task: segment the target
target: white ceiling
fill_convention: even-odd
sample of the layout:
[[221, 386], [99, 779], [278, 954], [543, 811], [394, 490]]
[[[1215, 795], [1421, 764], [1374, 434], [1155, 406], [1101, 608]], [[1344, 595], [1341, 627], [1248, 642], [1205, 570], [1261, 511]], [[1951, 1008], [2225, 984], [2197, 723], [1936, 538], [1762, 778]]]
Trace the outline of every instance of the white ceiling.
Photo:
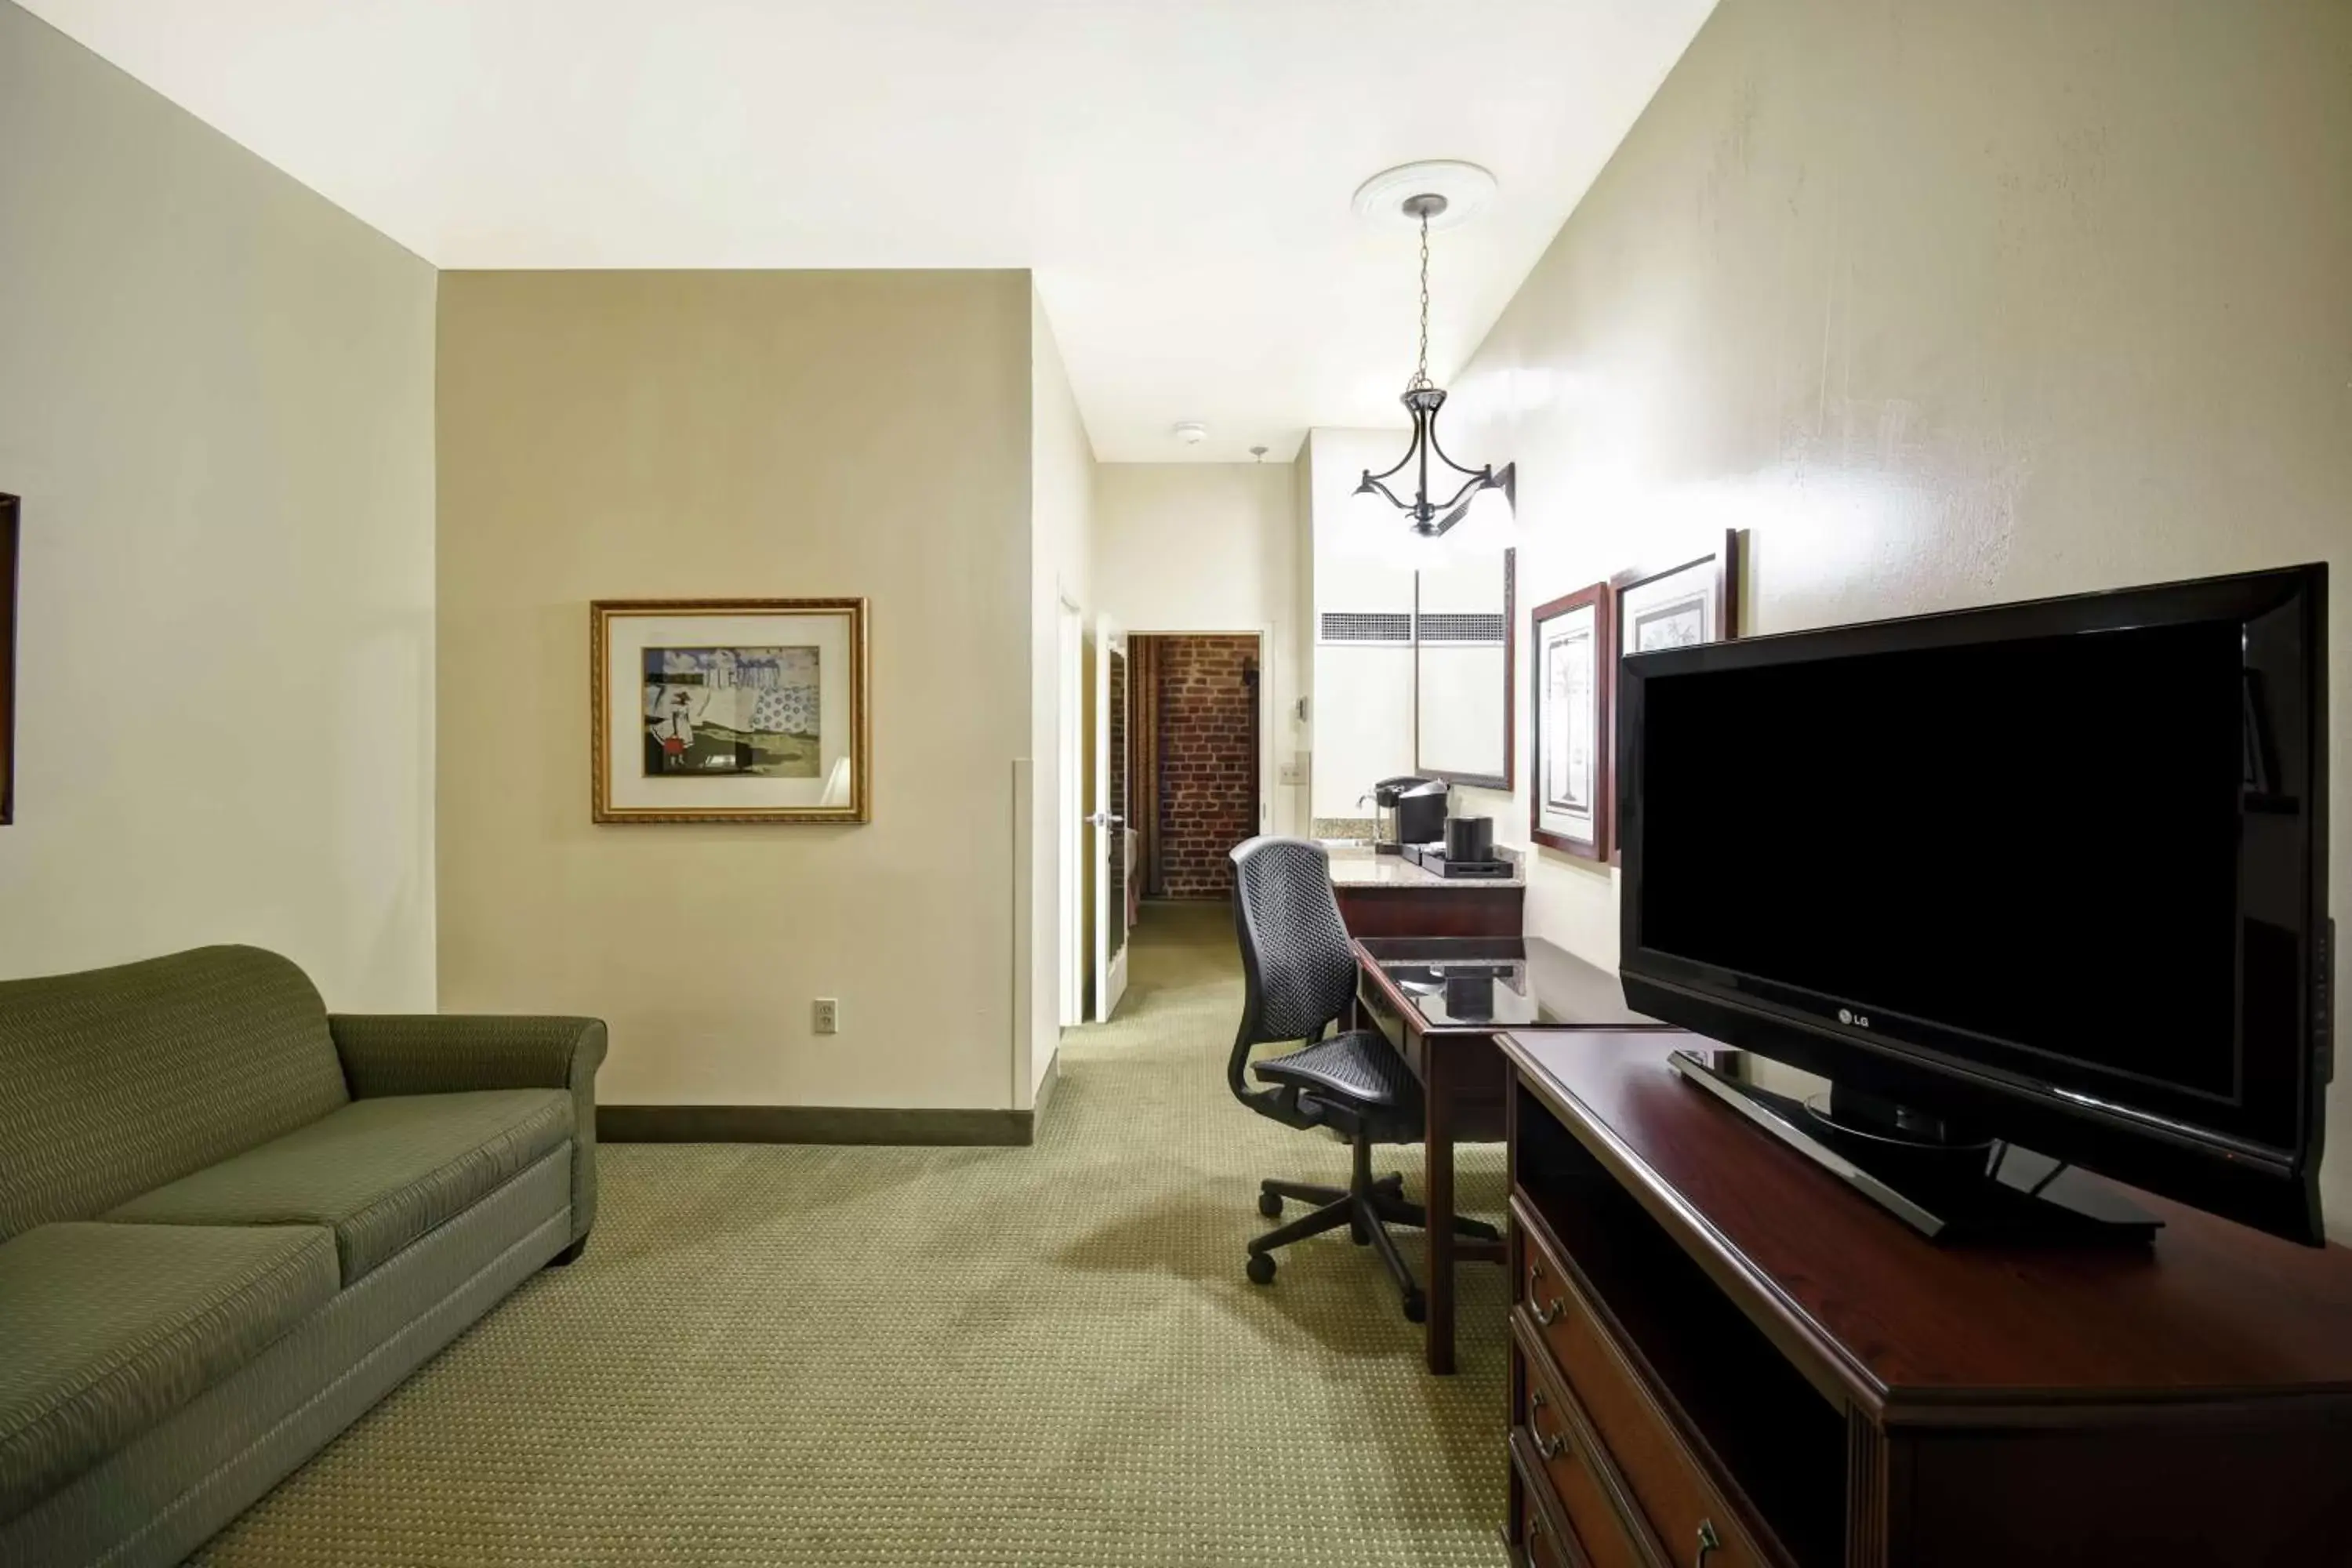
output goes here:
[[[1401, 425], [1394, 399], [1412, 366], [1414, 239], [1353, 216], [1350, 194], [1370, 174], [1415, 158], [1466, 158], [1494, 171], [1501, 188], [1486, 214], [1436, 241], [1432, 371], [1444, 379], [1466, 358], [1713, 6], [1710, 0], [22, 0], [31, 11], [443, 268], [1033, 267], [1098, 457], [1105, 460], [1243, 460], [1256, 443], [1286, 460], [1307, 426]], [[1186, 448], [1169, 431], [1183, 418], [1207, 421], [1209, 439]]]

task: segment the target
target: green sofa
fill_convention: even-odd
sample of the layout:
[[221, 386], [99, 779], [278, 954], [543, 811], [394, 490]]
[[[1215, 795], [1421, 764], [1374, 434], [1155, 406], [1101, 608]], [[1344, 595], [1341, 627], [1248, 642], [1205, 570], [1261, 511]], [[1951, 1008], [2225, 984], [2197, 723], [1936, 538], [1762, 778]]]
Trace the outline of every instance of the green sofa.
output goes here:
[[306, 975], [287, 959], [248, 947], [215, 947], [86, 973], [0, 983], [0, 1565], [176, 1563], [543, 1265], [577, 1257], [594, 1216], [593, 1077], [606, 1047], [603, 1024], [581, 1018], [330, 1016]]

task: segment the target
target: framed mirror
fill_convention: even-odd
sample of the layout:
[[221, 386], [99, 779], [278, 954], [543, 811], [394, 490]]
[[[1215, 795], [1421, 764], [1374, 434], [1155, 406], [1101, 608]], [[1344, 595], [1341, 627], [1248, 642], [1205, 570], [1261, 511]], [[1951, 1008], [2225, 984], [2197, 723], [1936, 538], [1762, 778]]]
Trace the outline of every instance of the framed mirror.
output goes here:
[[1514, 687], [1515, 550], [1458, 551], [1415, 572], [1414, 722], [1416, 773], [1457, 785], [1507, 791], [1514, 787]]

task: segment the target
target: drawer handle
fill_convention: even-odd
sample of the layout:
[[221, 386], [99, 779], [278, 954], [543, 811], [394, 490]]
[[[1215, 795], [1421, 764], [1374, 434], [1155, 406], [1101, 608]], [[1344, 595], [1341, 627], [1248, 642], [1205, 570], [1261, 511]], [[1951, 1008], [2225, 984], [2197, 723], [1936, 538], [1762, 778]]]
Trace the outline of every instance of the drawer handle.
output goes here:
[[1697, 1528], [1697, 1552], [1693, 1561], [1694, 1568], [1704, 1568], [1710, 1555], [1721, 1548], [1722, 1543], [1711, 1520], [1703, 1519]]
[[1541, 1390], [1530, 1390], [1529, 1431], [1538, 1453], [1547, 1461], [1557, 1458], [1567, 1447], [1567, 1436], [1564, 1431], [1547, 1437], [1540, 1428], [1538, 1418], [1548, 1404]]
[[1538, 1326], [1549, 1327], [1558, 1321], [1564, 1310], [1564, 1300], [1559, 1296], [1553, 1296], [1548, 1303], [1538, 1302], [1538, 1292], [1544, 1271], [1540, 1263], [1530, 1263], [1528, 1272], [1529, 1306], [1533, 1316]]

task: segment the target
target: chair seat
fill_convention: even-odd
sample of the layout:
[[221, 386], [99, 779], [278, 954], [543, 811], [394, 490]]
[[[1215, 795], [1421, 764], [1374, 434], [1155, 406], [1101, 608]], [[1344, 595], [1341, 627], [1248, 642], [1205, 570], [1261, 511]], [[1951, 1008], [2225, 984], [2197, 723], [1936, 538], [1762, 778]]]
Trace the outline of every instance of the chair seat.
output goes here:
[[530, 1089], [373, 1098], [356, 1100], [299, 1130], [148, 1193], [106, 1215], [107, 1220], [188, 1225], [310, 1224], [333, 1231], [344, 1284], [349, 1286], [564, 1142], [572, 1132], [572, 1098], [564, 1090]]
[[180, 1226], [73, 1222], [45, 1225], [0, 1244], [0, 1521], [14, 1517], [160, 1422], [252, 1358], [336, 1293], [339, 1271], [331, 1232], [313, 1226]]
[[1370, 1030], [1345, 1031], [1291, 1054], [1254, 1063], [1253, 1069], [1261, 1079], [1291, 1085], [1353, 1110], [1417, 1112], [1421, 1089], [1407, 1065], [1384, 1037]]

